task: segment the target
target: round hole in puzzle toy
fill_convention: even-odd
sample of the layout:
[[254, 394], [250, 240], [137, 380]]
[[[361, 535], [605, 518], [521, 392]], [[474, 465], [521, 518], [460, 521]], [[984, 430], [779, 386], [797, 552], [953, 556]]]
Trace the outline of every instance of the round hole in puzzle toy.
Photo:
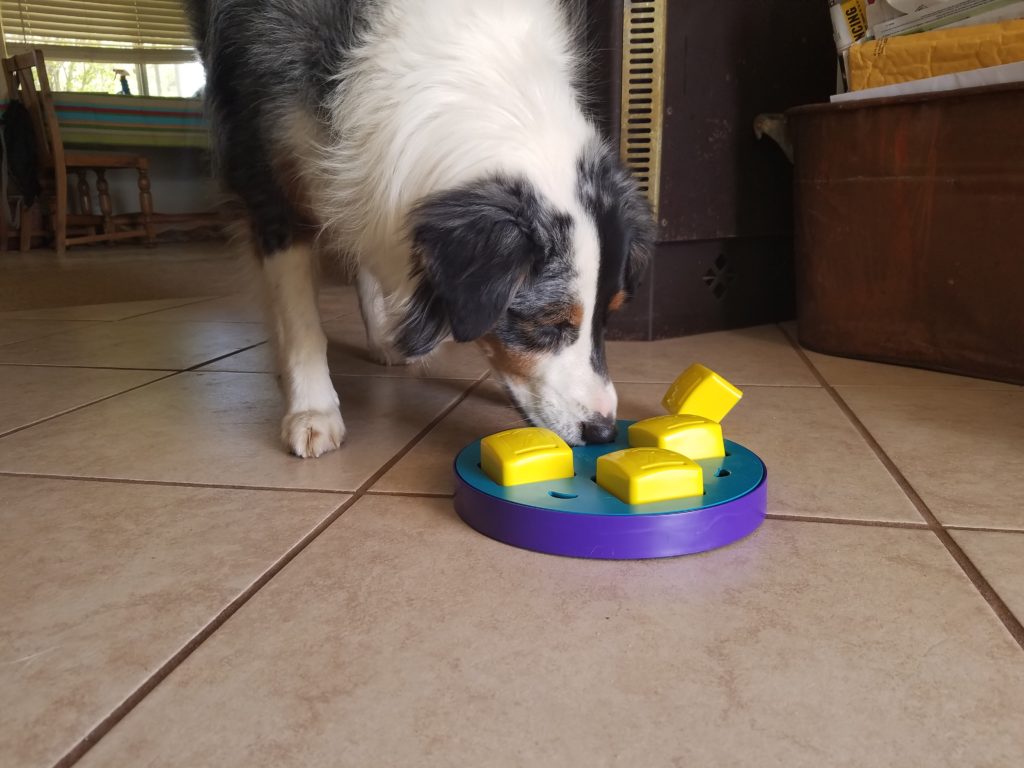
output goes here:
[[554, 491], [550, 491], [548, 495], [554, 498], [566, 500], [578, 498], [578, 494], [572, 494]]
[[719, 469], [715, 476], [719, 478], [731, 476], [731, 472], [729, 470], [722, 468], [724, 469]]

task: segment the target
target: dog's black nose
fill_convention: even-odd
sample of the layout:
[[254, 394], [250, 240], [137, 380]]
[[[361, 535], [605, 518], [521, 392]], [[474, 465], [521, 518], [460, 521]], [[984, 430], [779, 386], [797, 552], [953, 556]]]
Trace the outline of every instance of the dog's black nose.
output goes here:
[[614, 441], [617, 436], [617, 428], [615, 420], [612, 418], [602, 416], [598, 416], [588, 421], [582, 423], [582, 435], [583, 441], [587, 444], [606, 444]]

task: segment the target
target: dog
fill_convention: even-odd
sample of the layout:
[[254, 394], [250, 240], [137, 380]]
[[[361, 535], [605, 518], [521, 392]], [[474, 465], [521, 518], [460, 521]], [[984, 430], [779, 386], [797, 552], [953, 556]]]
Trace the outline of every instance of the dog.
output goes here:
[[617, 396], [606, 366], [604, 335], [609, 316], [633, 297], [651, 254], [654, 226], [649, 203], [587, 113], [582, 82], [586, 56], [580, 41], [581, 15], [565, 0], [187, 0], [196, 43], [208, 76], [205, 90], [219, 171], [227, 188], [243, 205], [253, 249], [262, 263], [285, 403], [282, 440], [299, 457], [317, 457], [340, 446], [346, 431], [330, 376], [316, 300], [314, 254], [327, 250], [352, 263], [370, 352], [386, 365], [424, 358], [446, 339], [480, 344], [495, 376], [524, 417], [574, 445], [614, 441]]

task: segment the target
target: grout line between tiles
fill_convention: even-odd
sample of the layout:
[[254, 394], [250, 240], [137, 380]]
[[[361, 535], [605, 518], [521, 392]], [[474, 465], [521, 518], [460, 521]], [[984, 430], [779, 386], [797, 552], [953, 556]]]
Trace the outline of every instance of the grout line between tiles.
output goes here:
[[[48, 338], [68, 332], [71, 329], [65, 328], [51, 333], [47, 333], [37, 336], [32, 336], [28, 338], [12, 341], [0, 343], [0, 348], [11, 346], [31, 341], [36, 341]], [[78, 322], [94, 324], [99, 324], [103, 321], [69, 321], [37, 320], [15, 320], [11, 322], [39, 323], [42, 322]]]
[[767, 513], [766, 519], [781, 521], [804, 522], [823, 524], [848, 525], [864, 527], [872, 527], [929, 531], [929, 526], [924, 522], [888, 521], [866, 520], [809, 516], [775, 513]]
[[179, 370], [180, 373], [189, 372], [194, 372], [203, 367], [210, 365], [219, 361], [251, 350], [261, 346], [265, 345], [269, 342], [268, 338], [264, 340], [250, 345], [199, 363], [187, 368]]
[[825, 390], [869, 446], [923, 518], [929, 528], [937, 537], [999, 619], [1020, 648], [1024, 651], [1024, 625], [1013, 613], [973, 562], [937, 518], [930, 508], [877, 440], [841, 395], [825, 378], [793, 337], [780, 325], [782, 330], [795, 350]]
[[[399, 374], [393, 375], [369, 373], [333, 373], [329, 374], [332, 379], [383, 379], [413, 381], [442, 381], [465, 382], [477, 382], [477, 376], [458, 376], [444, 375], [432, 376], [412, 375], [406, 376]], [[195, 371], [202, 373], [223, 373], [237, 375], [277, 375], [272, 371], [252, 371], [217, 369]]]
[[166, 661], [54, 764], [54, 768], [65, 768], [77, 762], [139, 704], [153, 690], [231, 617], [354, 503], [357, 497], [353, 496], [347, 499], [328, 515], [221, 610]]
[[[83, 409], [168, 379], [178, 375], [177, 371], [171, 371], [164, 375], [137, 385], [114, 393], [64, 410], [4, 432], [0, 432], [0, 440], [22, 431]], [[129, 370], [146, 370], [144, 369], [125, 369]], [[0, 474], [10, 474], [12, 473], [0, 472]]]
[[274, 563], [239, 595], [226, 606], [169, 659], [93, 728], [72, 748], [54, 764], [54, 768], [68, 768], [79, 760], [137, 706], [151, 692], [279, 573], [368, 492], [372, 486], [411, 451], [442, 421], [480, 387], [487, 377], [486, 372], [469, 386], [362, 484], [349, 498], [328, 515]]
[[356, 492], [352, 489], [322, 488], [297, 488], [278, 486], [263, 486], [193, 482], [90, 476], [68, 475], [53, 473], [20, 472], [0, 470], [0, 477], [28, 478], [116, 484], [209, 489], [311, 494], [350, 494]]
[[189, 300], [185, 300], [184, 303], [143, 312], [107, 322], [121, 322], [127, 320], [131, 320], [166, 311], [174, 310], [214, 300], [219, 297], [204, 297], [202, 298], [193, 298]]
[[450, 499], [454, 498], [454, 493], [425, 492], [420, 493], [414, 492], [388, 491], [378, 490], [369, 490], [366, 495], [386, 497], [411, 498], [429, 498]]
[[[22, 367], [38, 367], [59, 368], [63, 367], [82, 368], [105, 370], [116, 370], [162, 372], [167, 374], [133, 387], [125, 389], [104, 397], [96, 399], [48, 416], [5, 432], [0, 433], [1, 439], [38, 425], [92, 406], [154, 384], [165, 381], [182, 373], [193, 372], [198, 368], [218, 361], [232, 355], [239, 354], [268, 342], [264, 341], [214, 358], [185, 369], [179, 370], [132, 368], [95, 368], [84, 366], [56, 366], [38, 365]], [[1, 474], [22, 474], [20, 473], [0, 473]]]
[[[87, 365], [74, 365], [36, 362], [30, 363], [0, 362], [0, 367], [27, 367], [61, 369], [105, 370], [126, 371], [165, 372], [173, 374], [185, 372], [193, 372], [202, 367], [213, 364], [222, 360], [245, 352], [268, 343], [267, 339], [248, 346], [240, 348], [185, 368], [154, 368], [134, 366], [109, 366]], [[273, 373], [273, 371], [212, 371], [219, 373], [223, 372], [238, 373]]]
[[1000, 528], [980, 526], [958, 525], [945, 525], [944, 527], [948, 530], [960, 531], [998, 533], [1013, 534], [1024, 535], [1024, 529]]
[[177, 373], [179, 370], [175, 368], [152, 368], [132, 366], [105, 366], [83, 365], [74, 365], [47, 363], [34, 363], [0, 362], [0, 367], [12, 367], [87, 370], [137, 371]]

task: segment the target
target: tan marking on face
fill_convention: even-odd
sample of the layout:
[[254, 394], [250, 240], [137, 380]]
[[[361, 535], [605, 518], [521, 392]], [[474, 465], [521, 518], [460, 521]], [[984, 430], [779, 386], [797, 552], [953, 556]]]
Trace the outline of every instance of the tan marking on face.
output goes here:
[[580, 328], [582, 324], [584, 316], [584, 307], [580, 304], [574, 304], [571, 309], [568, 318], [570, 323], [577, 328]]
[[507, 375], [523, 379], [529, 379], [533, 374], [538, 362], [538, 356], [511, 349], [504, 345], [493, 335], [488, 335], [481, 338], [479, 342], [494, 368]]
[[615, 312], [621, 308], [625, 302], [627, 297], [625, 291], [619, 291], [614, 295], [609, 303], [608, 308], [609, 312]]
[[560, 305], [557, 309], [553, 310], [549, 309], [536, 316], [532, 321], [536, 326], [553, 326], [567, 323], [572, 325], [577, 328], [580, 328], [582, 324], [585, 310], [582, 304], [577, 303], [569, 305]]

